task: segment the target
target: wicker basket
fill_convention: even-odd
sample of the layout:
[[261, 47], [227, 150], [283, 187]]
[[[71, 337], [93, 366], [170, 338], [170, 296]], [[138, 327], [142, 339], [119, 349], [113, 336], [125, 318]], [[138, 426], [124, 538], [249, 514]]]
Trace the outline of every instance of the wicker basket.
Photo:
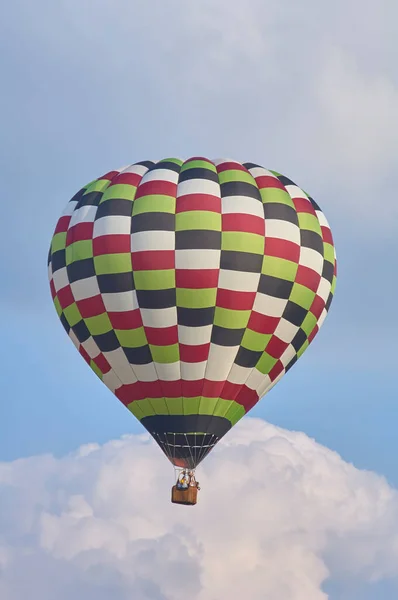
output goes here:
[[173, 486], [172, 489], [171, 499], [172, 503], [187, 505], [195, 505], [197, 502], [197, 493], [198, 491], [196, 486], [190, 486], [186, 489], [179, 489], [175, 486]]

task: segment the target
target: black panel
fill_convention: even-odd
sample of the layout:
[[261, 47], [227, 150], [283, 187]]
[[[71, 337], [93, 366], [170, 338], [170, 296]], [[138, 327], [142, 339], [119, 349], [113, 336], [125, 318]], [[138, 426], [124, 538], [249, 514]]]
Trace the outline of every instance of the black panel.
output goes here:
[[323, 241], [322, 237], [317, 233], [312, 231], [304, 229], [300, 231], [301, 240], [301, 244], [303, 247], [307, 247], [315, 250], [319, 252], [323, 256], [324, 252], [324, 248]]
[[307, 310], [295, 303], [289, 300], [285, 308], [284, 312], [282, 316], [284, 319], [297, 326], [301, 326], [308, 312]]
[[81, 320], [75, 325], [74, 325], [72, 329], [74, 333], [79, 341], [81, 343], [85, 342], [90, 336], [90, 333], [84, 321], [85, 320]]
[[228, 182], [221, 184], [221, 197], [236, 196], [244, 196], [256, 199], [262, 202], [261, 196], [259, 191], [256, 185], [245, 182], [237, 181]]
[[79, 260], [72, 263], [67, 266], [67, 270], [68, 276], [70, 283], [72, 283], [84, 279], [95, 276], [94, 259], [92, 258], [86, 258], [88, 259]]
[[120, 347], [120, 344], [114, 331], [111, 331], [104, 334], [98, 335], [93, 336], [93, 337], [101, 352], [110, 352]]
[[190, 180], [195, 179], [202, 179], [209, 180], [215, 182], [219, 182], [218, 174], [215, 172], [205, 168], [198, 168], [187, 168], [180, 172], [179, 179], [179, 183]]
[[298, 226], [298, 216], [296, 210], [292, 207], [282, 203], [272, 203], [274, 202], [267, 203], [267, 202], [263, 204], [264, 210], [264, 215], [266, 219], [275, 219], [289, 222], [294, 224]]
[[305, 333], [302, 329], [300, 329], [295, 336], [292, 342], [292, 345], [296, 351], [297, 352], [298, 352], [307, 339], [307, 335]]
[[296, 185], [294, 182], [285, 176], [281, 175], [278, 175], [277, 177], [281, 183], [285, 186], [290, 185]]
[[211, 342], [218, 345], [228, 347], [239, 346], [245, 333], [245, 329], [233, 329], [221, 327], [214, 325], [212, 331]]
[[274, 297], [282, 299], [288, 299], [290, 295], [294, 283], [282, 279], [267, 275], [261, 273], [260, 278], [259, 289], [257, 290], [261, 293]]
[[332, 283], [334, 274], [334, 265], [328, 261], [326, 260], [325, 260], [323, 265], [322, 276], [324, 278], [330, 282], [331, 283]]
[[263, 259], [263, 255], [245, 252], [221, 250], [220, 268], [223, 269], [244, 272], [261, 273]]
[[75, 208], [75, 210], [77, 210], [83, 206], [98, 206], [103, 195], [103, 191], [93, 191], [85, 194], [79, 199], [78, 203]]
[[65, 249], [62, 249], [57, 251], [53, 253], [52, 254], [51, 258], [52, 270], [53, 274], [56, 271], [61, 269], [66, 266], [66, 254]]
[[247, 368], [254, 368], [257, 364], [261, 357], [263, 353], [262, 351], [254, 351], [247, 349], [243, 347], [240, 347], [235, 360], [235, 363], [240, 366]]
[[170, 289], [162, 290], [137, 290], [137, 294], [138, 304], [141, 309], [158, 309], [174, 307], [176, 304], [176, 291], [175, 287]]
[[187, 308], [177, 307], [177, 311], [178, 323], [180, 325], [192, 327], [200, 327], [213, 324], [215, 311], [215, 307], [203, 308], [199, 308], [195, 309]]
[[221, 231], [199, 230], [185, 230], [183, 231], [177, 231], [175, 240], [176, 250], [191, 249], [221, 249]]
[[162, 212], [149, 212], [147, 213], [137, 214], [132, 217], [131, 226], [131, 233], [146, 231], [175, 231], [175, 215], [170, 213]]
[[132, 216], [132, 207], [133, 205], [131, 200], [123, 199], [111, 198], [113, 199], [106, 200], [99, 205], [96, 215], [95, 220], [97, 220], [103, 217], [112, 216]]
[[181, 166], [171, 161], [163, 160], [165, 161], [160, 161], [159, 163], [153, 164], [153, 165], [150, 170], [152, 171], [161, 169], [165, 169], [173, 171], [177, 173], [179, 173], [181, 169]]
[[145, 346], [133, 348], [129, 348], [123, 347], [125, 353], [130, 364], [134, 364], [139, 365], [148, 364], [152, 362], [152, 358], [149, 346], [145, 344]]
[[134, 284], [133, 275], [130, 271], [126, 273], [106, 274], [97, 276], [98, 283], [101, 293], [114, 293], [130, 291], [134, 291]]
[[169, 433], [188, 433], [196, 431], [214, 435], [221, 439], [231, 428], [231, 422], [227, 419], [223, 417], [193, 414], [194, 415], [157, 415], [145, 417], [141, 420], [142, 425], [152, 434], [156, 433], [160, 434]]

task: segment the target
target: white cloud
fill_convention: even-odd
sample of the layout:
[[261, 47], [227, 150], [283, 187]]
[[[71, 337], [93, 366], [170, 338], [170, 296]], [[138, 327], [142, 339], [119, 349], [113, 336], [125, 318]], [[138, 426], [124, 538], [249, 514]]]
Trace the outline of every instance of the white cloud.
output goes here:
[[260, 600], [327, 600], [322, 586], [328, 577], [360, 583], [398, 576], [398, 493], [376, 474], [360, 471], [303, 434], [284, 431], [261, 421], [249, 418], [242, 421], [200, 468], [198, 476], [202, 486], [198, 505], [194, 507], [175, 506], [170, 503], [171, 468], [157, 447], [148, 441], [145, 435], [126, 437], [102, 446], [90, 445], [65, 458], [39, 456], [0, 465], [0, 597], [6, 600], [22, 600], [28, 593], [43, 600], [68, 600], [72, 597], [148, 600], [182, 600], [188, 595], [193, 600], [218, 600], [222, 598]]

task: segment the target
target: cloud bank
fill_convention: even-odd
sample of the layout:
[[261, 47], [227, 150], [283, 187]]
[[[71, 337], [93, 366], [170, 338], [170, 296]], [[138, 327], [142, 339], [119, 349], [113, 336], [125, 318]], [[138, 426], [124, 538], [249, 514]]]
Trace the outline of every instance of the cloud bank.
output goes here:
[[101, 446], [95, 444], [83, 446], [76, 452], [58, 460], [49, 454], [0, 464], [0, 597], [5, 600], [24, 600], [28, 595], [45, 600], [79, 598], [103, 600], [113, 597], [122, 600], [184, 600], [189, 594], [190, 600], [218, 600], [222, 598], [260, 600], [325, 600], [329, 597], [322, 589], [326, 581], [370, 582], [398, 576], [398, 493], [376, 474], [359, 470], [303, 434], [283, 430], [256, 419], [245, 418], [200, 468], [198, 475], [202, 488], [197, 507], [174, 506], [170, 502], [170, 487], [173, 481], [173, 470], [156, 446], [144, 435], [128, 436]]

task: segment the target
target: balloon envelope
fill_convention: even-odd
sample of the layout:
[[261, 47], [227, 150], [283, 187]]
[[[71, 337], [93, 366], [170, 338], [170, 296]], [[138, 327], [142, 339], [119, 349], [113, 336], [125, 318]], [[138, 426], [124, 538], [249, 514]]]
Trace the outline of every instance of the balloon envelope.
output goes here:
[[174, 465], [195, 468], [214, 446], [294, 364], [315, 337], [329, 309], [336, 281], [336, 262], [331, 230], [318, 204], [287, 177], [254, 164], [221, 159], [192, 158], [186, 161], [168, 158], [157, 162], [145, 161], [110, 172], [82, 188], [68, 204], [55, 229], [49, 256], [49, 275], [51, 291], [57, 313], [72, 342], [96, 374], [148, 430]]

